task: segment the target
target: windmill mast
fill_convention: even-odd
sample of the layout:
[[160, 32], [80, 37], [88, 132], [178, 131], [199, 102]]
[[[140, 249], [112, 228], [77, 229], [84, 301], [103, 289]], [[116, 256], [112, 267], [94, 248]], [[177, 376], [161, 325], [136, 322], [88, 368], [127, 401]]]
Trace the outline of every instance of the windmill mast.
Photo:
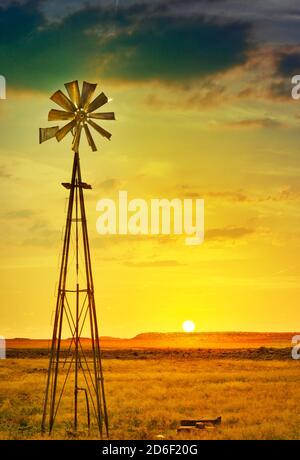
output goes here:
[[[82, 181], [79, 153], [79, 147], [82, 130], [84, 130], [89, 144], [93, 151], [97, 150], [89, 129], [88, 124], [104, 137], [110, 139], [111, 135], [89, 118], [115, 120], [114, 112], [100, 113], [92, 113], [108, 101], [103, 92], [90, 103], [90, 100], [96, 88], [95, 84], [83, 82], [81, 94], [77, 81], [64, 84], [71, 99], [59, 90], [50, 98], [66, 110], [64, 111], [53, 109], [49, 112], [49, 120], [70, 120], [64, 127], [40, 128], [40, 143], [54, 137], [60, 142], [70, 131], [73, 136], [72, 147], [74, 154], [71, 182], [61, 184], [69, 191], [68, 206], [58, 286], [51, 347], [45, 394], [42, 424], [42, 432], [52, 432], [58, 413], [63, 412], [61, 407], [65, 399], [68, 404], [64, 410], [67, 414], [73, 412], [71, 424], [75, 433], [80, 425], [90, 430], [95, 424], [101, 436], [109, 436], [108, 423], [98, 326], [94, 293], [94, 289], [84, 196], [84, 190], [92, 189], [90, 185]], [[74, 247], [75, 269], [72, 278], [70, 275], [72, 260], [71, 254], [72, 250], [71, 243], [74, 239]], [[89, 332], [89, 341], [83, 340], [82, 333]], [[68, 333], [71, 338], [65, 341], [63, 335]]]

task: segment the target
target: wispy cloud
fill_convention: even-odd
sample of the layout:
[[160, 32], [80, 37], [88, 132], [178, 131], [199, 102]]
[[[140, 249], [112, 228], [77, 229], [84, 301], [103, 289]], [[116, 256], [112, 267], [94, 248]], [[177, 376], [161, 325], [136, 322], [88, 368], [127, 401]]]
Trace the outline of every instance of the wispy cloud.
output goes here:
[[124, 265], [131, 267], [139, 268], [146, 267], [152, 268], [153, 267], [175, 267], [183, 265], [185, 265], [176, 260], [156, 260], [154, 261], [139, 261], [135, 262], [131, 261], [124, 262]]
[[1, 215], [2, 220], [3, 219], [14, 220], [20, 220], [18, 219], [24, 220], [31, 219], [35, 214], [35, 212], [29, 209], [19, 209], [21, 210], [16, 210], [7, 212]]
[[8, 170], [6, 166], [2, 165], [0, 165], [0, 178], [4, 179], [9, 178], [12, 176], [10, 172]]
[[197, 187], [194, 187], [186, 185], [181, 185], [175, 188], [182, 198], [201, 198], [225, 201], [244, 204], [270, 202], [291, 201], [300, 200], [300, 189], [297, 185], [289, 186], [284, 186], [267, 194], [262, 192], [250, 193], [243, 190], [221, 190], [209, 191], [201, 190], [197, 191]]
[[225, 240], [240, 239], [247, 236], [251, 235], [255, 233], [254, 229], [248, 227], [228, 226], [229, 227], [218, 228], [214, 228], [210, 229], [205, 232], [205, 239], [209, 241], [216, 240]]
[[233, 129], [259, 129], [257, 128], [266, 129], [281, 128], [286, 127], [286, 124], [281, 121], [271, 118], [256, 118], [252, 119], [246, 119], [229, 121], [218, 124], [218, 127], [222, 126], [226, 128]]
[[102, 191], [109, 192], [114, 191], [121, 187], [122, 183], [119, 179], [115, 178], [109, 178], [97, 184], [97, 189]]

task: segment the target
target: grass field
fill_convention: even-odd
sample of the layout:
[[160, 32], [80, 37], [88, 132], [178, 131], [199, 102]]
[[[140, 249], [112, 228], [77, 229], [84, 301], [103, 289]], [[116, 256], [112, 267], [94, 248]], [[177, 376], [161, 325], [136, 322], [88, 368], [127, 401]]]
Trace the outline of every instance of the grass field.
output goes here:
[[[104, 367], [111, 439], [157, 439], [157, 435], [162, 435], [167, 439], [300, 439], [300, 412], [298, 406], [300, 398], [300, 362], [286, 359], [277, 360], [233, 359], [196, 359], [191, 356], [188, 360], [179, 355], [145, 359], [104, 359]], [[40, 438], [40, 427], [47, 363], [47, 359], [9, 359], [0, 361], [0, 439], [24, 439]], [[195, 434], [178, 435], [176, 429], [182, 418], [214, 417], [222, 415], [222, 423], [220, 427], [209, 430], [200, 430]], [[74, 436], [66, 419], [71, 418], [70, 407], [63, 411], [66, 420], [59, 416], [53, 438], [70, 438]], [[84, 431], [78, 434], [80, 438], [86, 437]]]

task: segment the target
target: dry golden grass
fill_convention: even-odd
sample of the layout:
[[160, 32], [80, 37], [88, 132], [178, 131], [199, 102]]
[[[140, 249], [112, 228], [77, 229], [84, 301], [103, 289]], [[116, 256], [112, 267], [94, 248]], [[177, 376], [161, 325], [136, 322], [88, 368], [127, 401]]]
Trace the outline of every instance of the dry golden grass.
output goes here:
[[[195, 438], [204, 439], [300, 439], [300, 413], [298, 407], [300, 396], [300, 361], [208, 360], [157, 359], [151, 360], [115, 360], [104, 360], [107, 400], [109, 412], [111, 439], [156, 439], [156, 435], [163, 435], [167, 439]], [[47, 363], [45, 359], [8, 359], [0, 362], [0, 439], [24, 439], [40, 438], [40, 427]], [[195, 434], [178, 436], [176, 429], [181, 419], [223, 415], [221, 427], [211, 430], [200, 430]], [[60, 416], [53, 438], [67, 438], [71, 436], [67, 422]], [[71, 418], [70, 414], [64, 411], [65, 418]]]

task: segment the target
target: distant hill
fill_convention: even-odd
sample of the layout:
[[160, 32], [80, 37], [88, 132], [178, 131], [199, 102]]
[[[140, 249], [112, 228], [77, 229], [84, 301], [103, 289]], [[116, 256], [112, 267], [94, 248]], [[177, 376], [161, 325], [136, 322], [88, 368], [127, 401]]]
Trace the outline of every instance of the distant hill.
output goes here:
[[[132, 338], [117, 338], [106, 336], [101, 337], [101, 347], [109, 349], [132, 349], [155, 348], [172, 348], [195, 349], [210, 348], [214, 349], [253, 348], [265, 347], [282, 348], [291, 347], [292, 337], [298, 333], [294, 332], [275, 333], [271, 332], [262, 333], [252, 332], [196, 332], [192, 333], [176, 332], [165, 333], [153, 332], [141, 333]], [[49, 348], [51, 343], [51, 339], [39, 339], [17, 338], [15, 339], [7, 339], [7, 348]], [[84, 347], [88, 347], [90, 343], [90, 339], [82, 337], [81, 342]], [[71, 339], [64, 339], [62, 342], [62, 347], [68, 346]]]

